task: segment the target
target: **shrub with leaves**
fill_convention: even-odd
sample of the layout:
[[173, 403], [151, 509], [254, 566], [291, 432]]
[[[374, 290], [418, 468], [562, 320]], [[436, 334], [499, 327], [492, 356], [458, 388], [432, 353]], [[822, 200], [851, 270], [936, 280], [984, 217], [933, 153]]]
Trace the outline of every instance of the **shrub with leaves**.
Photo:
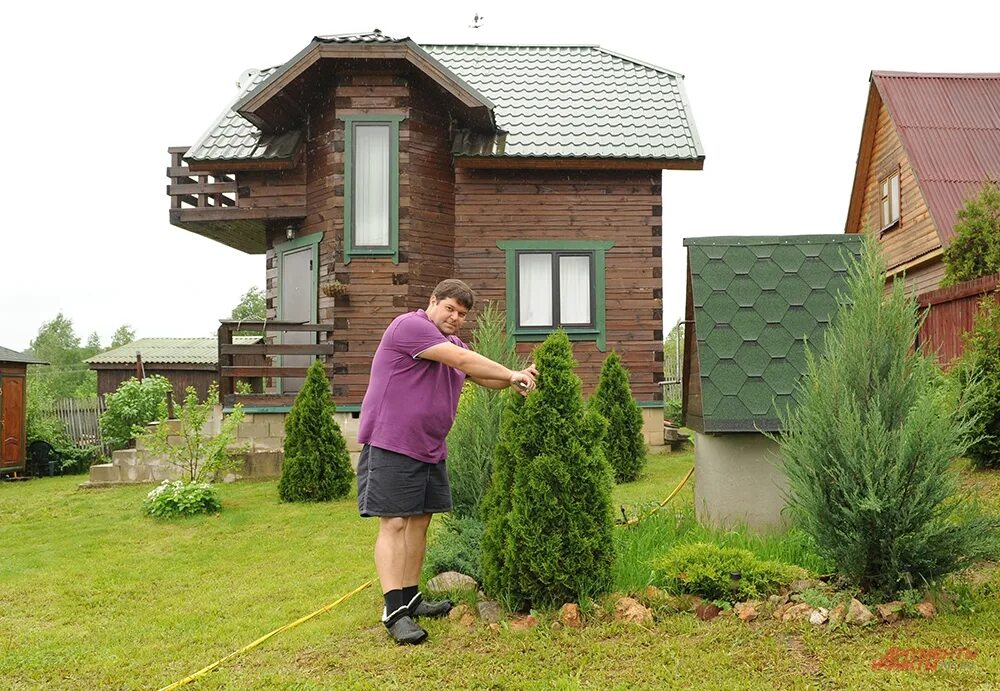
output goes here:
[[140, 381], [133, 377], [122, 383], [115, 392], [106, 396], [106, 409], [100, 420], [103, 439], [114, 449], [127, 448], [137, 436], [142, 433], [147, 424], [167, 416], [167, 407], [166, 396], [172, 389], [169, 380], [159, 375], [151, 375]]
[[873, 237], [865, 238], [861, 260], [850, 265], [847, 296], [825, 334], [823, 352], [818, 356], [807, 348], [807, 373], [795, 391], [795, 405], [782, 416], [783, 433], [778, 438], [789, 483], [789, 509], [794, 520], [814, 539], [818, 553], [832, 562], [840, 575], [874, 597], [891, 597], [898, 589], [930, 580], [997, 553], [998, 519], [982, 516], [968, 499], [959, 495], [951, 461], [965, 452], [971, 440], [970, 419], [962, 414], [974, 398], [952, 396], [934, 362], [913, 346], [920, 325], [915, 301], [907, 296], [901, 281], [885, 293], [885, 266]]
[[749, 550], [715, 545], [710, 543], [699, 542], [678, 545], [654, 562], [654, 581], [666, 590], [681, 594], [690, 594], [713, 600], [724, 600], [735, 601], [761, 598], [776, 592], [783, 586], [809, 575], [800, 567], [769, 560], [760, 559]]
[[607, 422], [595, 410], [584, 410], [580, 379], [573, 372], [572, 348], [565, 331], [553, 332], [535, 352], [535, 364], [539, 372], [537, 390], [520, 402], [518, 394], [508, 391], [500, 443], [494, 462], [492, 482], [483, 506], [487, 526], [483, 539], [483, 578], [488, 591], [502, 600], [510, 610], [557, 606], [567, 602], [580, 602], [607, 592], [611, 585], [614, 550], [611, 502], [612, 475], [601, 445]]
[[313, 363], [285, 421], [284, 461], [278, 488], [280, 499], [287, 502], [300, 501], [328, 501], [348, 496], [352, 486], [354, 475], [344, 437], [333, 416], [336, 411], [323, 363], [318, 360]]
[[[244, 418], [242, 406], [237, 404], [229, 415], [225, 416], [218, 431], [210, 429], [210, 423], [218, 398], [217, 384], [212, 382], [204, 402], [199, 402], [196, 390], [191, 386], [187, 387], [184, 403], [175, 409], [177, 421], [168, 421], [164, 415], [155, 427], [141, 435], [145, 449], [153, 455], [158, 456], [181, 471], [183, 481], [199, 483], [218, 480], [226, 473], [238, 472], [242, 468], [241, 449], [233, 448], [237, 428]], [[171, 437], [180, 437], [179, 443], [172, 443]]]
[[[447, 464], [453, 501], [452, 515], [462, 517], [479, 517], [481, 502], [489, 487], [493, 457], [499, 435], [503, 402], [501, 392], [470, 383], [462, 390], [455, 422], [447, 438], [448, 455]], [[493, 302], [488, 302], [477, 317], [471, 349], [485, 357], [517, 370], [522, 369], [512, 341], [506, 334], [504, 313]]]
[[974, 440], [966, 454], [977, 468], [1000, 468], [1000, 302], [991, 294], [981, 301], [974, 322], [973, 330], [965, 335], [965, 349], [953, 372], [953, 376], [961, 391], [966, 392], [972, 387], [976, 387], [979, 394], [971, 423]]
[[608, 429], [603, 442], [605, 455], [613, 470], [615, 481], [620, 484], [638, 479], [646, 460], [646, 448], [643, 433], [643, 419], [642, 414], [632, 395], [629, 380], [629, 373], [622, 363], [619, 354], [612, 352], [604, 361], [596, 390], [589, 404], [608, 421]]
[[484, 528], [482, 521], [475, 517], [460, 517], [450, 514], [445, 516], [428, 547], [424, 567], [424, 571], [428, 577], [448, 571], [455, 571], [472, 577], [478, 582], [482, 583], [481, 552], [481, 544]]
[[203, 482], [186, 482], [179, 480], [172, 481], [166, 480], [148, 493], [143, 505], [143, 510], [147, 515], [159, 518], [171, 518], [206, 513], [217, 512], [222, 508], [216, 490], [211, 484]]
[[945, 275], [940, 285], [946, 286], [1000, 272], [1000, 186], [995, 182], [986, 181], [978, 195], [970, 200], [958, 211], [954, 237], [944, 252]]

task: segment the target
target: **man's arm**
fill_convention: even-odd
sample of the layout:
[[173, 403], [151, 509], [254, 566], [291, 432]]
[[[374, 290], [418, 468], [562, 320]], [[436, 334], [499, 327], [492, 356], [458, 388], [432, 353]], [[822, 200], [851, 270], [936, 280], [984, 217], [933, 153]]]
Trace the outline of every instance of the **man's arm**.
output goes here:
[[418, 357], [442, 363], [460, 370], [475, 382], [489, 388], [501, 388], [517, 384], [520, 391], [526, 392], [535, 388], [534, 367], [521, 371], [514, 371], [475, 352], [448, 342], [433, 346], [419, 353]]

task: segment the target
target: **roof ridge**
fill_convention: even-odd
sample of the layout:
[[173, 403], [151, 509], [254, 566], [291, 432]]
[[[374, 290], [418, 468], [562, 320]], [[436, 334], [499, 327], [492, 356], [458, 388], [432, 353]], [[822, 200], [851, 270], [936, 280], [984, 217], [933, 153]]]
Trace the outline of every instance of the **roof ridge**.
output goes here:
[[941, 73], [927, 72], [915, 72], [893, 71], [872, 70], [872, 76], [887, 77], [901, 77], [919, 79], [933, 79], [938, 78], [961, 79], [1000, 79], [1000, 72], [974, 73], [963, 73], [945, 72]]

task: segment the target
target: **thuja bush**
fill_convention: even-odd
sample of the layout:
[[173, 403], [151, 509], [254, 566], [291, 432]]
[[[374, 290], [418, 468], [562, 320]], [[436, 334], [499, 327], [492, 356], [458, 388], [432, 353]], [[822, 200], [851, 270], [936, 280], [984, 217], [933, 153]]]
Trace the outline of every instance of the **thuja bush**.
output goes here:
[[654, 581], [672, 593], [697, 595], [708, 599], [734, 601], [761, 598], [776, 592], [783, 586], [808, 575], [805, 569], [777, 561], [760, 559], [749, 550], [700, 542], [678, 545], [654, 562]]
[[133, 377], [122, 383], [115, 391], [106, 397], [106, 409], [100, 420], [103, 439], [115, 449], [125, 448], [141, 433], [147, 424], [167, 416], [167, 406], [166, 395], [173, 389], [168, 379], [158, 375], [151, 375], [140, 381]]
[[807, 349], [807, 373], [795, 391], [795, 405], [782, 415], [783, 433], [778, 438], [789, 483], [789, 509], [794, 520], [814, 539], [818, 553], [833, 563], [840, 575], [873, 597], [891, 597], [900, 589], [916, 585], [996, 554], [998, 519], [980, 514], [971, 501], [958, 495], [957, 478], [949, 463], [965, 452], [971, 439], [971, 421], [963, 413], [973, 399], [953, 396], [932, 360], [913, 347], [919, 327], [917, 306], [899, 281], [886, 293], [884, 264], [874, 239], [865, 238], [861, 259], [849, 268], [847, 295], [826, 332], [821, 356]]
[[965, 351], [953, 370], [953, 377], [961, 392], [968, 392], [971, 387], [977, 387], [979, 395], [971, 421], [974, 441], [965, 453], [977, 468], [1000, 468], [1000, 305], [994, 296], [990, 295], [980, 302], [972, 330], [965, 336]]
[[607, 423], [597, 411], [584, 409], [580, 380], [573, 372], [574, 362], [569, 340], [564, 331], [555, 332], [535, 352], [535, 364], [539, 372], [537, 389], [522, 402], [512, 391], [508, 395], [491, 485], [484, 503], [486, 529], [483, 539], [483, 575], [486, 588], [512, 610], [556, 606], [569, 601], [581, 601], [607, 592], [611, 586], [613, 554], [611, 495], [612, 475], [601, 445]]
[[638, 478], [646, 461], [646, 449], [643, 434], [643, 421], [642, 414], [632, 395], [629, 380], [629, 373], [622, 363], [619, 354], [612, 352], [604, 361], [596, 390], [589, 404], [608, 421], [608, 429], [603, 442], [605, 455], [612, 468], [616, 483], [632, 482]]
[[[447, 464], [453, 500], [452, 516], [480, 518], [480, 504], [489, 487], [493, 457], [499, 435], [503, 400], [500, 391], [468, 383], [461, 395], [455, 422], [447, 438], [448, 455]], [[513, 343], [506, 333], [504, 313], [492, 302], [488, 302], [477, 318], [472, 340], [473, 351], [513, 369], [521, 369]]]
[[350, 491], [354, 475], [344, 437], [333, 416], [336, 411], [323, 363], [318, 360], [313, 363], [285, 421], [284, 461], [278, 487], [279, 495], [282, 501], [328, 501], [345, 497]]

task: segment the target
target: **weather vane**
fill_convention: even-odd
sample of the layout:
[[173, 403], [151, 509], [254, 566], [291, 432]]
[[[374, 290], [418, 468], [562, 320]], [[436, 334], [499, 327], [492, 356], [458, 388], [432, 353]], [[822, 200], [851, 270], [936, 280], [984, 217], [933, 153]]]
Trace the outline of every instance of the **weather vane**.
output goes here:
[[475, 29], [481, 28], [482, 22], [486, 17], [480, 16], [477, 12], [474, 16], [472, 25], [469, 27]]

